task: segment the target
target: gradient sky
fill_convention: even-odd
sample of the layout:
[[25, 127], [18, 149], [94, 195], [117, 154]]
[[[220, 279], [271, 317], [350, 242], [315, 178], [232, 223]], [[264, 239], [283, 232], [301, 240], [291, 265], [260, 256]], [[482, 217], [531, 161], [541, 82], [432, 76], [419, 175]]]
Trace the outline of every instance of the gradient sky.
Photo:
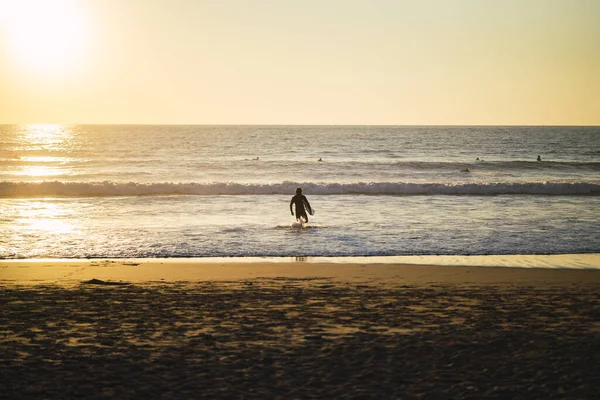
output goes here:
[[152, 124], [377, 124], [600, 125], [600, 0], [314, 0], [0, 0], [0, 123], [129, 123]]

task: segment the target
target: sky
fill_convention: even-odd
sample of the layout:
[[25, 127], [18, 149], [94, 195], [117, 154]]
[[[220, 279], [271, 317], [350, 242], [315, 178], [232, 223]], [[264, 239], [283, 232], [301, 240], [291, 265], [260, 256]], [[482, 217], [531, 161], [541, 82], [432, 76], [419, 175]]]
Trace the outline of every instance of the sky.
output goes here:
[[600, 0], [141, 0], [0, 0], [0, 123], [121, 124], [288, 124], [427, 125], [600, 125]]

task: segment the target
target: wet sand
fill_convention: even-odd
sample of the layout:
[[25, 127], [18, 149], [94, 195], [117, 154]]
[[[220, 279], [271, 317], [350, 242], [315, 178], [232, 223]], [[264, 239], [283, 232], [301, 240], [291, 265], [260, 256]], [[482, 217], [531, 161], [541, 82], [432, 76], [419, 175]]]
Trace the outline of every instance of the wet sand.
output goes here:
[[172, 263], [100, 260], [94, 261], [0, 262], [0, 398], [158, 398], [255, 399], [365, 398], [382, 399], [411, 398], [596, 398], [600, 388], [596, 373], [600, 366], [600, 270], [534, 269], [345, 264], [279, 263]]

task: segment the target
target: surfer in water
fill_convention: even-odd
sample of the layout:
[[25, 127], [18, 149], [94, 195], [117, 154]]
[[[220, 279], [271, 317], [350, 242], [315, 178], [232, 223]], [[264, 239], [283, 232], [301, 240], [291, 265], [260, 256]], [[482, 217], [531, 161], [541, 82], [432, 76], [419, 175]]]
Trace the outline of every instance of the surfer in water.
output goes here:
[[290, 204], [290, 210], [292, 215], [295, 215], [292, 209], [292, 205], [295, 205], [296, 218], [299, 221], [304, 218], [304, 222], [308, 223], [308, 219], [307, 212], [313, 216], [314, 212], [309, 203], [306, 197], [302, 193], [302, 189], [297, 187], [296, 191], [296, 195], [292, 197]]

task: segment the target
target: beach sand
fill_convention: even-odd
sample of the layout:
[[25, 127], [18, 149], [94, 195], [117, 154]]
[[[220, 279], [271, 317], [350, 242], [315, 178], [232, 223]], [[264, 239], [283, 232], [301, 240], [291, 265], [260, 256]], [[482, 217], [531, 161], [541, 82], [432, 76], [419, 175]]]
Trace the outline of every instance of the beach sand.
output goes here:
[[291, 399], [332, 398], [340, 399], [453, 398], [597, 398], [600, 388], [597, 372], [600, 368], [600, 270], [451, 267], [383, 264], [285, 263], [200, 263], [196, 261], [98, 260], [5, 261], [0, 261], [0, 398], [122, 398]]

